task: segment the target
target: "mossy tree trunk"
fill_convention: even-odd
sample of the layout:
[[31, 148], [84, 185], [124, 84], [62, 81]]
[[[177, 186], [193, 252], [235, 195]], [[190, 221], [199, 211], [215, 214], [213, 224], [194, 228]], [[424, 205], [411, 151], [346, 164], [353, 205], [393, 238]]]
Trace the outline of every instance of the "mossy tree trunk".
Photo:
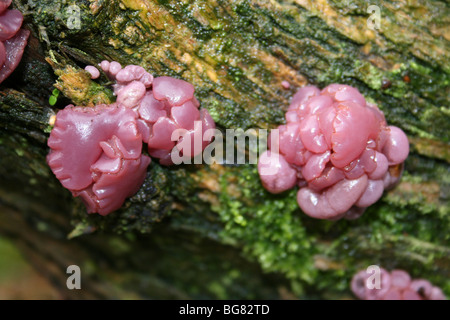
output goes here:
[[[26, 14], [25, 27], [33, 31], [22, 64], [0, 89], [0, 233], [14, 239], [32, 263], [58, 287], [65, 298], [350, 298], [349, 282], [354, 271], [377, 263], [388, 269], [404, 268], [415, 277], [426, 277], [450, 294], [449, 201], [450, 196], [449, 109], [450, 10], [446, 1], [370, 1], [381, 9], [380, 29], [372, 30], [367, 26], [367, 1], [303, 0], [183, 0], [91, 0], [87, 1], [17, 0], [13, 5]], [[96, 64], [104, 59], [141, 65], [157, 76], [169, 75], [192, 82], [202, 106], [208, 109], [220, 128], [272, 128], [281, 123], [290, 99], [298, 88], [309, 83], [322, 87], [335, 82], [355, 86], [370, 100], [378, 104], [391, 124], [401, 127], [409, 135], [412, 149], [401, 184], [373, 206], [359, 220], [330, 222], [310, 219], [301, 212], [295, 201], [295, 191], [276, 196], [268, 194], [260, 185], [255, 165], [191, 165], [167, 168], [152, 162], [146, 181], [138, 194], [126, 201], [122, 209], [106, 217], [86, 214], [82, 204], [60, 185], [47, 166], [45, 160], [50, 116], [68, 104], [90, 105], [113, 99], [106, 77], [92, 82], [82, 68], [87, 64]], [[66, 267], [72, 264], [81, 266], [83, 291], [66, 290]], [[48, 100], [55, 86], [62, 92], [55, 107], [50, 107]], [[79, 8], [80, 28], [70, 28], [78, 14], [73, 5]], [[291, 89], [283, 90], [282, 80], [290, 81]]]

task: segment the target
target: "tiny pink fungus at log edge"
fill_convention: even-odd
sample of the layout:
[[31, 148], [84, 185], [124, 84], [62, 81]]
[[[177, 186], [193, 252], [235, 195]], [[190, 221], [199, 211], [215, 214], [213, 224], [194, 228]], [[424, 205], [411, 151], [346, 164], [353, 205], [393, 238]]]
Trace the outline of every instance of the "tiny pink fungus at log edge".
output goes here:
[[401, 129], [387, 124], [383, 114], [376, 106], [367, 102], [357, 89], [347, 85], [333, 84], [321, 90], [314, 86], [308, 86], [300, 89], [294, 96], [285, 116], [287, 124], [278, 127], [279, 137], [278, 141], [269, 141], [269, 149], [266, 153], [271, 153], [270, 157], [264, 154], [259, 158], [258, 169], [263, 186], [271, 193], [279, 193], [292, 188], [296, 183], [300, 188], [297, 195], [298, 204], [305, 213], [314, 218], [335, 220], [340, 218], [353, 219], [358, 218], [367, 207], [378, 201], [385, 189], [392, 188], [400, 179], [403, 163], [409, 152], [409, 143], [406, 135]]
[[285, 80], [283, 82], [282, 80], [281, 86], [284, 88], [282, 89], [289, 90], [291, 86], [289, 82]]
[[[150, 156], [159, 158], [162, 165], [172, 165], [171, 154], [172, 150], [181, 140], [210, 128], [215, 128], [215, 124], [207, 110], [198, 110], [200, 104], [194, 96], [194, 87], [188, 82], [168, 77], [155, 78], [142, 67], [134, 65], [123, 67], [117, 62], [104, 61], [99, 65], [109, 78], [117, 82], [113, 86], [117, 101], [110, 105], [98, 105], [92, 108], [70, 105], [57, 113], [48, 143], [51, 150], [47, 158], [48, 164], [63, 186], [70, 190], [75, 197], [79, 196], [85, 204], [89, 213], [97, 212], [102, 215], [106, 215], [120, 208], [125, 200], [137, 192], [145, 179], [148, 166], [152, 160], [147, 156], [142, 154], [142, 144], [147, 142]], [[98, 78], [100, 74], [95, 66], [88, 66], [84, 69], [89, 72], [92, 78]], [[185, 130], [178, 141], [171, 141], [173, 131], [181, 128]], [[202, 151], [209, 142], [203, 141]], [[195, 156], [194, 152], [188, 153], [184, 156]], [[200, 122], [201, 126], [196, 125], [195, 121]]]
[[21, 59], [27, 43], [30, 32], [31, 31], [22, 29], [21, 28], [23, 21], [23, 16], [21, 12], [17, 10], [11, 10], [7, 9], [10, 5], [12, 1], [10, 0], [1, 0], [0, 3], [0, 83], [2, 83], [17, 67]]
[[389, 272], [382, 268], [380, 268], [379, 280], [379, 285], [377, 288], [376, 279], [377, 275], [372, 272], [367, 272], [367, 270], [361, 270], [353, 276], [350, 287], [355, 296], [362, 300], [445, 300], [446, 298], [442, 291], [439, 287], [434, 286], [428, 281], [424, 279], [411, 279], [410, 275], [405, 270], [393, 270]]
[[96, 79], [100, 77], [100, 73], [98, 69], [92, 66], [87, 66], [86, 65], [85, 70], [90, 73], [91, 77], [91, 79]]

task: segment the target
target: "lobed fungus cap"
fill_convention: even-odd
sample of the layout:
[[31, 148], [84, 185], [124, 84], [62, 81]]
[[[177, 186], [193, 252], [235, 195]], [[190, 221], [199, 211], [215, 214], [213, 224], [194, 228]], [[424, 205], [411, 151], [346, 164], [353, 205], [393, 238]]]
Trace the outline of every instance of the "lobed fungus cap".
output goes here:
[[376, 280], [377, 274], [369, 273], [365, 270], [361, 270], [353, 276], [350, 287], [355, 296], [362, 300], [445, 300], [445, 296], [440, 288], [433, 286], [429, 281], [422, 279], [411, 279], [410, 275], [405, 270], [394, 270], [389, 272], [382, 268], [380, 268], [380, 281], [378, 288]]
[[147, 156], [141, 154], [142, 148], [142, 138], [137, 128], [136, 115], [133, 111], [117, 104], [111, 105], [98, 105], [92, 108], [69, 106], [57, 113], [55, 125], [48, 140], [48, 144], [51, 150], [47, 158], [48, 164], [63, 186], [70, 190], [74, 196], [81, 196], [87, 207], [89, 212], [97, 212], [101, 214], [107, 214], [119, 208], [125, 199], [135, 193], [143, 183], [150, 160]]
[[[154, 79], [152, 75], [140, 66], [130, 65], [123, 68], [118, 62], [103, 61], [99, 65], [109, 78], [117, 82], [113, 86], [117, 101], [111, 105], [98, 105], [93, 108], [69, 106], [58, 112], [48, 143], [51, 150], [47, 158], [47, 162], [62, 185], [71, 191], [73, 195], [81, 197], [87, 208], [89, 213], [97, 212], [103, 216], [120, 208], [126, 198], [136, 193], [145, 179], [147, 167], [150, 163], [150, 158], [142, 154], [142, 142], [147, 143], [150, 156], [160, 158], [160, 163], [164, 165], [173, 164], [171, 154], [175, 146], [188, 142], [192, 137], [200, 134], [202, 139], [205, 130], [216, 127], [207, 110], [198, 110], [200, 104], [194, 96], [194, 87], [187, 82], [169, 77], [161, 77]], [[205, 148], [209, 141], [203, 141], [200, 150], [196, 150], [194, 144], [182, 149], [182, 155], [192, 157]], [[100, 71], [95, 66], [88, 66], [84, 69], [95, 79], [100, 76]], [[172, 141], [172, 134], [179, 129], [183, 130], [177, 141]]]
[[[117, 62], [102, 61], [99, 66], [113, 80], [117, 82], [114, 86], [114, 92], [117, 97], [117, 102], [136, 111], [138, 118], [138, 127], [144, 141], [148, 146], [148, 151], [151, 156], [159, 159], [161, 165], [173, 165], [172, 154], [174, 148], [178, 149], [181, 156], [186, 157], [194, 157], [206, 148], [210, 141], [203, 141], [202, 137], [207, 130], [215, 128], [215, 123], [206, 109], [199, 110], [200, 104], [194, 95], [195, 90], [193, 85], [183, 80], [165, 76], [155, 78], [139, 66], [129, 65], [124, 68]], [[180, 134], [178, 141], [172, 141], [172, 134], [178, 130]], [[200, 147], [194, 146], [194, 137], [199, 137], [202, 142]]]
[[[273, 186], [291, 186], [294, 172], [286, 176], [286, 172], [294, 170], [300, 190], [298, 191], [297, 200], [302, 210], [311, 217], [322, 219], [357, 218], [369, 206], [376, 202], [382, 195], [384, 190], [396, 184], [400, 175], [391, 174], [390, 169], [401, 165], [409, 153], [408, 139], [402, 130], [393, 126], [387, 126], [383, 113], [374, 105], [367, 102], [357, 89], [347, 85], [333, 84], [321, 90], [313, 86], [304, 87], [295, 94], [286, 114], [286, 125], [279, 126], [279, 141], [269, 143], [269, 149], [279, 150], [279, 155], [272, 165], [284, 168], [272, 176], [261, 174], [262, 165], [258, 167], [264, 188], [273, 193], [277, 193], [285, 190]], [[265, 161], [269, 158], [267, 152], [261, 156], [261, 161]]]
[[2, 0], [0, 3], [0, 83], [2, 83], [17, 67], [23, 55], [30, 33], [28, 30], [20, 29], [23, 22], [23, 16], [21, 12], [17, 10], [9, 10], [7, 9], [11, 3], [11, 0]]

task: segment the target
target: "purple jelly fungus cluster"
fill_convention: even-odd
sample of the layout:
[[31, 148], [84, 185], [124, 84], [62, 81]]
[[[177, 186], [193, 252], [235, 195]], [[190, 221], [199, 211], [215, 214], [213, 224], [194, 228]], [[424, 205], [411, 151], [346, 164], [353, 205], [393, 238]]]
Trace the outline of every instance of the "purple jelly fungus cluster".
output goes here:
[[0, 0], [0, 83], [2, 83], [17, 67], [21, 59], [29, 37], [30, 31], [22, 29], [21, 28], [23, 21], [23, 16], [21, 12], [17, 10], [11, 10], [7, 9], [13, 0]]
[[377, 282], [377, 275], [363, 270], [355, 274], [351, 282], [351, 289], [355, 296], [362, 300], [446, 300], [445, 296], [440, 288], [432, 285], [429, 281], [422, 279], [411, 279], [410, 275], [405, 270], [393, 270], [390, 273], [384, 269], [380, 268], [378, 285]]
[[271, 193], [280, 193], [296, 186], [300, 188], [297, 194], [297, 201], [302, 210], [308, 215], [315, 218], [335, 220], [340, 218], [355, 219], [362, 215], [365, 209], [377, 201], [382, 195], [384, 190], [393, 187], [401, 177], [402, 165], [409, 152], [409, 144], [406, 134], [400, 129], [393, 126], [387, 126], [383, 113], [374, 105], [367, 102], [357, 89], [347, 85], [333, 84], [321, 90], [314, 86], [308, 86], [300, 89], [293, 98], [285, 117], [287, 124], [279, 126], [277, 130], [273, 130], [269, 138], [269, 149], [261, 155], [258, 164], [258, 169], [263, 186]]
[[[104, 61], [99, 65], [102, 69], [111, 79], [115, 80], [114, 91], [118, 103], [134, 110], [138, 116], [137, 123], [143, 140], [148, 146], [148, 151], [151, 156], [159, 159], [161, 165], [173, 165], [171, 154], [178, 150], [180, 157], [193, 157], [201, 153], [211, 141], [203, 141], [202, 137], [207, 130], [215, 128], [215, 123], [206, 109], [199, 110], [200, 104], [194, 95], [194, 89], [193, 85], [185, 81], [166, 76], [154, 78], [140, 66], [129, 65], [122, 69], [118, 63]], [[202, 146], [194, 146], [194, 139], [198, 135], [202, 141]], [[178, 132], [179, 138], [173, 142], [171, 138], [173, 132]], [[97, 73], [91, 69], [87, 69], [93, 77], [98, 77]]]
[[58, 112], [55, 125], [47, 144], [51, 149], [47, 162], [64, 187], [70, 190], [74, 196], [80, 196], [87, 208], [89, 213], [97, 212], [103, 216], [121, 207], [125, 199], [138, 191], [146, 176], [146, 171], [151, 159], [142, 154], [142, 137], [138, 131], [135, 112], [117, 104], [109, 105], [98, 105], [92, 108], [69, 106]]
[[[207, 110], [198, 110], [200, 104], [194, 96], [194, 87], [188, 82], [168, 77], [155, 78], [141, 66], [129, 65], [123, 68], [118, 62], [103, 61], [100, 66], [110, 79], [115, 81], [114, 92], [117, 97], [116, 102], [110, 105], [98, 105], [92, 108], [69, 105], [57, 113], [54, 127], [47, 142], [51, 150], [47, 158], [49, 166], [65, 188], [69, 189], [75, 197], [80, 197], [85, 204], [89, 213], [97, 213], [106, 215], [120, 208], [126, 199], [136, 193], [144, 181], [151, 159], [142, 153], [143, 142], [147, 144], [149, 153], [153, 157], [158, 158], [162, 165], [172, 165], [171, 156], [179, 143], [189, 141], [192, 135], [216, 127]], [[87, 65], [86, 69], [94, 79], [100, 76], [99, 69]], [[183, 147], [184, 156], [196, 156], [195, 152], [189, 152]], [[179, 129], [178, 139], [172, 142], [172, 134]], [[209, 142], [205, 142], [197, 152], [201, 152]]]

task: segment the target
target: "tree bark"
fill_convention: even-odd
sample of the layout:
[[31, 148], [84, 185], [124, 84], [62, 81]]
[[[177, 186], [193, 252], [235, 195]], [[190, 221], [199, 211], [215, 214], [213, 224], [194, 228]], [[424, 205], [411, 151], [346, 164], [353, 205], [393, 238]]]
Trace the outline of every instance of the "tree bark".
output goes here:
[[[427, 278], [450, 295], [449, 200], [450, 196], [449, 109], [450, 10], [446, 1], [372, 1], [381, 11], [380, 29], [370, 30], [368, 23], [367, 1], [249, 0], [207, 1], [137, 0], [85, 1], [23, 0], [14, 2], [14, 6], [26, 14], [25, 27], [33, 31], [21, 65], [0, 88], [0, 233], [13, 239], [36, 268], [49, 278], [65, 298], [350, 298], [349, 282], [355, 271], [376, 264], [389, 269], [398, 268], [408, 270], [413, 277]], [[156, 76], [168, 75], [192, 82], [202, 107], [208, 109], [220, 129], [270, 129], [282, 123], [290, 99], [301, 86], [312, 84], [323, 87], [331, 83], [344, 83], [357, 87], [364, 96], [382, 109], [389, 123], [401, 127], [410, 137], [411, 149], [402, 181], [396, 189], [387, 193], [357, 221], [315, 221], [303, 214], [296, 203], [294, 190], [281, 195], [271, 195], [261, 187], [255, 165], [186, 165], [168, 168], [153, 161], [142, 189], [124, 204], [122, 209], [105, 217], [87, 215], [82, 204], [60, 185], [45, 162], [50, 116], [68, 104], [89, 105], [114, 100], [106, 77], [92, 81], [83, 69], [86, 64], [96, 64], [105, 59], [143, 66]], [[67, 290], [66, 285], [66, 268], [74, 263], [82, 269], [82, 290]], [[47, 101], [55, 87], [62, 93], [52, 108]], [[77, 16], [80, 20], [80, 28], [71, 28]], [[286, 79], [292, 87], [286, 91], [281, 84]]]

